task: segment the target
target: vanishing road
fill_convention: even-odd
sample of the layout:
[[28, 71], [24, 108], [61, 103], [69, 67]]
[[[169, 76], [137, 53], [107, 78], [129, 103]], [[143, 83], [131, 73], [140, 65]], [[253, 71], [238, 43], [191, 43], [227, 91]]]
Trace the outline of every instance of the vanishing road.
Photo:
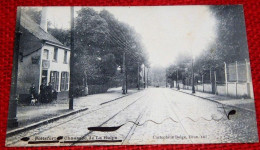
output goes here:
[[[39, 127], [7, 138], [6, 146], [28, 146], [51, 145], [60, 145], [64, 146], [73, 145], [97, 145], [146, 144], [163, 144], [186, 143], [221, 143], [254, 142], [258, 140], [257, 131], [257, 127], [255, 121], [255, 112], [223, 105], [207, 100], [166, 88], [149, 88], [136, 93], [111, 102], [100, 105], [79, 113]], [[232, 110], [237, 112], [228, 119], [226, 114]], [[30, 142], [20, 140], [27, 136]], [[48, 141], [52, 141], [52, 143], [42, 143]], [[106, 128], [98, 128], [100, 127], [108, 127]], [[60, 137], [57, 141], [57, 137]]]

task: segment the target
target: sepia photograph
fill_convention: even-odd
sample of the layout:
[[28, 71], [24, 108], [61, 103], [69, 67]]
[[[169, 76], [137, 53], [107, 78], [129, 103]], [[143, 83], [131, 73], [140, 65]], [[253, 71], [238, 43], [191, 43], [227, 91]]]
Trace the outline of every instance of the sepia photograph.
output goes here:
[[251, 72], [243, 5], [183, 5], [181, 6], [122, 6], [90, 7], [82, 6], [60, 7], [56, 6], [42, 7], [17, 7], [11, 88], [8, 112], [7, 131], [5, 145], [9, 147], [69, 146], [108, 145], [189, 144], [216, 143], [259, 143], [257, 127], [254, 94]]

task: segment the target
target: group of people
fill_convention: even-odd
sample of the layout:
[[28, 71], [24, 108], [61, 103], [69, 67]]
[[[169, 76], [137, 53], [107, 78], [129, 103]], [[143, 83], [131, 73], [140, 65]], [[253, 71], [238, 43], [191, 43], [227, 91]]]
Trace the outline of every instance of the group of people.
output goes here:
[[44, 103], [48, 103], [56, 99], [57, 99], [57, 93], [55, 89], [53, 89], [53, 87], [50, 81], [48, 85], [46, 85], [46, 82], [43, 82], [40, 86], [40, 93], [38, 96], [38, 92], [37, 92], [35, 87], [34, 84], [31, 85], [30, 90], [30, 94], [32, 99], [36, 99], [40, 101], [38, 102]]

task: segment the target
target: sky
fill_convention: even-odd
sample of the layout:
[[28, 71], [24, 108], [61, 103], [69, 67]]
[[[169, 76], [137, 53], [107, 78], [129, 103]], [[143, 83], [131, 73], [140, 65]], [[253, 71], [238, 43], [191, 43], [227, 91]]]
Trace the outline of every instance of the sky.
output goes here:
[[[136, 32], [140, 34], [144, 45], [149, 54], [149, 59], [152, 66], [160, 66], [165, 67], [173, 63], [178, 58], [179, 54], [191, 54], [195, 59], [215, 42], [217, 35], [216, 31], [217, 29], [217, 21], [215, 17], [211, 12], [208, 6], [201, 6], [198, 5], [194, 6], [150, 6], [142, 7], [144, 6], [130, 7], [91, 7], [97, 11], [106, 10], [113, 14], [119, 21], [126, 23], [135, 28]], [[70, 28], [70, 7], [49, 7], [47, 16], [49, 21], [57, 28]], [[79, 10], [81, 8], [76, 6], [75, 11]]]

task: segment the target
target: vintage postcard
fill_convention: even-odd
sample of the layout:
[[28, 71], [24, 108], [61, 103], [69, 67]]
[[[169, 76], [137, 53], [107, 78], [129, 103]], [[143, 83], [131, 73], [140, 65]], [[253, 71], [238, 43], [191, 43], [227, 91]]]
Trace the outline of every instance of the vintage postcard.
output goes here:
[[243, 9], [242, 5], [198, 5], [194, 6], [152, 6], [124, 7], [18, 7], [16, 27], [11, 89], [6, 142], [7, 147], [61, 146], [82, 145], [132, 145], [155, 144], [183, 144], [206, 143], [254, 143], [259, 141], [258, 136], [252, 80]]

